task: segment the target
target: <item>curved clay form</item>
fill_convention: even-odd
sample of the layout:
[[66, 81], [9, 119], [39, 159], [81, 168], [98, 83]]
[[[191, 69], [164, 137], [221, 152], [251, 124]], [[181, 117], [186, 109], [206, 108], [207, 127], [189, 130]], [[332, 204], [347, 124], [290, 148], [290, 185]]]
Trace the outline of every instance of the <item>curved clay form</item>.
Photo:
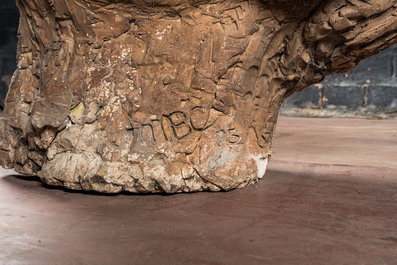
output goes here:
[[40, 176], [45, 183], [70, 188], [112, 193], [123, 191], [143, 193], [152, 192], [190, 192], [206, 190], [215, 191], [240, 188], [255, 182], [264, 175], [271, 153], [273, 133], [281, 103], [289, 95], [321, 80], [326, 75], [351, 69], [361, 60], [395, 43], [397, 39], [397, 0], [313, 0], [309, 1], [267, 0], [16, 0], [21, 13], [18, 53], [18, 69], [14, 74], [3, 117], [0, 121], [0, 162], [3, 167], [12, 168], [21, 173]]

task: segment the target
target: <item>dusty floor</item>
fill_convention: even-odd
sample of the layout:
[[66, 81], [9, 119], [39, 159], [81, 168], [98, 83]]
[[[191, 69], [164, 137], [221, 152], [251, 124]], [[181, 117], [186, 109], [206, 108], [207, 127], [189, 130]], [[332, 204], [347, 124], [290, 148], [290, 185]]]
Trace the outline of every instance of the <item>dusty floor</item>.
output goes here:
[[157, 195], [124, 195], [110, 196], [73, 192], [43, 186], [37, 179], [12, 175], [12, 171], [0, 170], [0, 264], [397, 264], [397, 120], [309, 119], [284, 117], [280, 119], [277, 130], [274, 154], [266, 176], [257, 184], [244, 189], [225, 193], [202, 193], [167, 196]]

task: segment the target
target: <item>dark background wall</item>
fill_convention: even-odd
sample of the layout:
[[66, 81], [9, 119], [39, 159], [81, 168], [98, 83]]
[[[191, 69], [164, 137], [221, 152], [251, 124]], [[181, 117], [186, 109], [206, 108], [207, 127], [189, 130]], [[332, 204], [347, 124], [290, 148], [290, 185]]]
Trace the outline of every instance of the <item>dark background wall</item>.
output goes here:
[[[397, 115], [397, 45], [394, 46], [380, 53], [361, 62], [357, 67], [346, 74], [335, 74], [325, 78], [323, 83], [312, 86], [292, 96], [285, 101], [281, 112], [286, 115], [313, 116], [379, 116], [379, 114], [389, 116]], [[0, 105], [1, 107], [7, 91], [7, 86], [11, 76], [16, 67], [16, 58], [17, 32], [19, 16], [14, 0], [0, 0]]]
[[10, 80], [10, 77], [16, 68], [16, 56], [17, 36], [17, 32], [19, 20], [19, 16], [18, 11], [15, 5], [15, 0], [0, 0], [0, 105], [2, 105], [7, 91], [7, 87]]
[[354, 69], [345, 74], [334, 74], [325, 78], [322, 83], [310, 87], [300, 92], [293, 95], [284, 102], [282, 113], [290, 115], [299, 114], [304, 115], [313, 116], [353, 116], [393, 116], [397, 114], [397, 44], [374, 56], [361, 61], [359, 65]]

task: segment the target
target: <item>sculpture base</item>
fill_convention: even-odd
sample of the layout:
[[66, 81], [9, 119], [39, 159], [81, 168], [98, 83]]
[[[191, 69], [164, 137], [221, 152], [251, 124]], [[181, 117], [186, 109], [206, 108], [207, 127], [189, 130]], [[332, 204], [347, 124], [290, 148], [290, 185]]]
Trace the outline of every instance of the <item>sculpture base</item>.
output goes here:
[[[212, 128], [186, 139], [169, 139], [159, 143], [159, 138], [152, 142], [144, 138], [143, 134], [136, 134], [133, 129], [127, 134], [123, 134], [123, 139], [118, 138], [118, 146], [103, 140], [103, 132], [96, 123], [81, 125], [71, 124], [59, 133], [55, 135], [45, 151], [30, 147], [9, 124], [9, 120], [2, 118], [0, 122], [0, 132], [6, 137], [0, 140], [1, 149], [6, 151], [7, 155], [0, 156], [9, 163], [2, 162], [7, 168], [14, 168], [18, 173], [38, 176], [48, 185], [62, 186], [69, 189], [93, 191], [105, 193], [118, 193], [124, 191], [136, 193], [172, 193], [206, 191], [225, 191], [237, 188], [242, 188], [255, 182], [265, 174], [266, 168], [270, 155], [263, 156], [252, 152], [254, 146], [242, 144], [235, 134], [232, 139], [225, 130], [218, 130], [215, 122]], [[30, 140], [30, 146], [35, 145]]]

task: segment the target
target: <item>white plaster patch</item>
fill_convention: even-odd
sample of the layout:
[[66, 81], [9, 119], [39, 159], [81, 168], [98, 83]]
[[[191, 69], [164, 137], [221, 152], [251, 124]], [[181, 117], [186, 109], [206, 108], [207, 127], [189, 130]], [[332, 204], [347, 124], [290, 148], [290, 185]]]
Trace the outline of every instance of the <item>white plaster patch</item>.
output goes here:
[[129, 162], [133, 162], [138, 160], [140, 156], [139, 154], [133, 153], [132, 155], [128, 155], [127, 159]]
[[66, 129], [70, 128], [71, 126], [72, 128], [72, 124], [73, 125], [71, 121], [69, 120], [67, 124], [66, 125]]
[[265, 158], [259, 155], [258, 156], [252, 155], [251, 154], [249, 158], [250, 158], [255, 160], [257, 165], [258, 178], [262, 179], [264, 175], [265, 175], [268, 162], [268, 158]]

